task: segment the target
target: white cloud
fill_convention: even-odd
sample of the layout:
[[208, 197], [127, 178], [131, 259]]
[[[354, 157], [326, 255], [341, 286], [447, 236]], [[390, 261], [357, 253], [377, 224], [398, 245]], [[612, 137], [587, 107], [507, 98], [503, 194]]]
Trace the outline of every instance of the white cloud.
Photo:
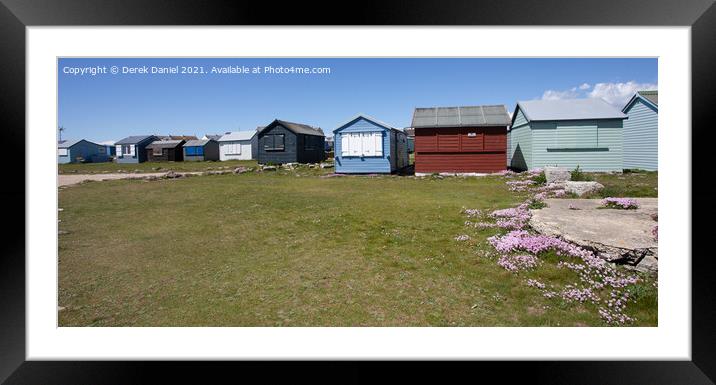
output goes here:
[[546, 100], [574, 99], [577, 98], [601, 98], [613, 105], [621, 107], [633, 96], [636, 91], [643, 90], [653, 90], [657, 89], [657, 84], [647, 83], [639, 83], [634, 81], [630, 81], [625, 83], [596, 83], [593, 87], [588, 83], [584, 83], [577, 87], [573, 87], [566, 90], [545, 90], [541, 99]]
[[602, 98], [612, 105], [623, 106], [633, 95], [636, 91], [643, 90], [653, 90], [657, 89], [657, 84], [647, 83], [638, 83], [634, 81], [630, 81], [625, 83], [599, 83], [595, 84], [593, 90], [586, 95], [591, 98]]
[[575, 87], [571, 89], [562, 91], [554, 90], [546, 90], [543, 94], [541, 98], [543, 100], [549, 100], [570, 99], [577, 98], [579, 95]]

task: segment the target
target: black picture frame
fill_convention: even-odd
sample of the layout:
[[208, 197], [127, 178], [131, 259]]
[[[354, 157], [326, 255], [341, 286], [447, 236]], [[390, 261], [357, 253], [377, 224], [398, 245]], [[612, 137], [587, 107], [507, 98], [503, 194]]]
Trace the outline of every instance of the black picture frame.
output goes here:
[[[711, 277], [715, 266], [707, 247], [713, 209], [708, 183], [709, 147], [714, 129], [709, 116], [713, 109], [716, 54], [716, 7], [711, 0], [672, 1], [668, 0], [632, 0], [612, 1], [562, 0], [534, 1], [518, 0], [468, 1], [398, 1], [330, 2], [319, 0], [309, 2], [239, 2], [108, 0], [103, 1], [81, 0], [0, 0], [0, 107], [10, 167], [3, 167], [6, 182], [3, 186], [5, 221], [0, 268], [0, 381], [10, 384], [43, 383], [147, 383], [147, 372], [171, 373], [184, 381], [207, 383], [229, 371], [236, 380], [235, 363], [211, 363], [71, 362], [25, 361], [25, 207], [27, 203], [25, 185], [25, 160], [33, 151], [25, 139], [26, 26], [112, 25], [403, 25], [558, 25], [617, 26], [691, 26], [692, 124], [692, 207], [696, 207], [692, 217], [692, 361], [624, 362], [551, 361], [547, 362], [485, 362], [445, 367], [435, 371], [416, 364], [410, 369], [399, 363], [390, 373], [380, 374], [380, 380], [404, 380], [416, 376], [423, 380], [438, 379], [443, 382], [465, 374], [472, 379], [497, 378], [500, 382], [521, 378], [536, 382], [575, 384], [638, 383], [661, 384], [712, 384], [716, 376], [716, 288]], [[290, 364], [291, 368], [283, 371], [270, 370], [267, 363], [243, 362], [242, 376], [263, 372], [263, 381], [286, 375], [295, 380], [308, 379], [341, 382], [372, 381], [378, 374], [352, 363], [339, 362], [318, 370], [317, 363]], [[340, 377], [327, 376], [331, 371]]]

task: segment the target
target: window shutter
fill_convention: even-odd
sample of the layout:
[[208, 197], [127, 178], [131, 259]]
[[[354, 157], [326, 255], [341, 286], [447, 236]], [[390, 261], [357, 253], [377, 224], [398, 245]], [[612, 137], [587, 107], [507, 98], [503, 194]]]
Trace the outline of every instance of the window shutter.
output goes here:
[[240, 143], [235, 143], [233, 144], [234, 148], [234, 153], [238, 155], [242, 154], [241, 153], [241, 147], [242, 147]]
[[383, 146], [382, 133], [378, 132], [379, 133], [373, 133], [374, 143], [374, 152], [375, 156], [383, 156]]
[[341, 151], [341, 155], [344, 156], [349, 156], [350, 154], [350, 146], [349, 142], [350, 136], [349, 134], [340, 134]]
[[122, 147], [121, 145], [117, 145], [115, 146], [116, 150], [116, 156], [122, 156]]
[[135, 145], [129, 145], [129, 155], [131, 156], [135, 156]]
[[360, 156], [361, 154], [361, 141], [360, 134], [352, 133], [350, 135], [350, 154], [353, 156]]
[[373, 152], [372, 133], [360, 133], [362, 148], [362, 155], [365, 156], [373, 156], [374, 150]]

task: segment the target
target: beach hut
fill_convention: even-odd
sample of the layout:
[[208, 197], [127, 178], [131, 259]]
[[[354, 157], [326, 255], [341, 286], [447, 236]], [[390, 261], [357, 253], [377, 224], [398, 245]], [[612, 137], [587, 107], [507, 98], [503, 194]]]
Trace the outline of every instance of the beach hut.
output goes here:
[[405, 132], [407, 136], [408, 146], [408, 152], [410, 153], [414, 153], [414, 146], [415, 138], [414, 129], [409, 127], [405, 128], [404, 129], [404, 133]]
[[335, 169], [337, 173], [391, 173], [408, 166], [408, 149], [407, 136], [404, 132], [374, 118], [364, 115], [357, 115], [339, 126], [334, 130], [335, 156]]
[[58, 164], [75, 163], [86, 163], [107, 162], [109, 157], [105, 146], [83, 139], [78, 140], [64, 140], [58, 142]]
[[258, 163], [263, 164], [304, 163], [316, 163], [325, 160], [325, 137], [322, 130], [305, 124], [295, 123], [276, 119], [258, 132]]
[[109, 158], [112, 158], [116, 156], [115, 144], [116, 142], [112, 140], [108, 140], [110, 141], [103, 141], [99, 143], [101, 145], [105, 147], [105, 149], [106, 153]]
[[116, 163], [138, 163], [145, 162], [147, 159], [146, 147], [151, 143], [157, 139], [157, 137], [153, 135], [143, 135], [139, 136], [133, 136], [127, 137], [115, 143], [116, 155]]
[[578, 166], [584, 171], [623, 171], [622, 149], [623, 138], [622, 133], [624, 120], [628, 117], [618, 109], [601, 99], [590, 98], [586, 99], [539, 100], [518, 102], [513, 114], [510, 132], [510, 167], [519, 170], [530, 170], [547, 166], [557, 166], [573, 169]]
[[147, 160], [150, 161], [183, 161], [183, 145], [186, 140], [156, 140], [146, 146]]
[[653, 171], [658, 170], [658, 91], [638, 91], [621, 110], [629, 118], [624, 121], [623, 132], [623, 169], [639, 169]]
[[247, 160], [256, 159], [257, 153], [257, 131], [237, 131], [228, 133], [220, 137], [219, 141], [220, 161], [233, 160]]
[[416, 174], [441, 173], [469, 174], [498, 172], [506, 169], [506, 139], [509, 117], [505, 105], [487, 105], [483, 106], [441, 107], [415, 108], [411, 126], [414, 130], [415, 141], [414, 146]]
[[183, 155], [184, 161], [219, 161], [219, 143], [215, 140], [207, 139], [209, 140], [200, 140], [190, 140], [184, 143], [183, 148]]

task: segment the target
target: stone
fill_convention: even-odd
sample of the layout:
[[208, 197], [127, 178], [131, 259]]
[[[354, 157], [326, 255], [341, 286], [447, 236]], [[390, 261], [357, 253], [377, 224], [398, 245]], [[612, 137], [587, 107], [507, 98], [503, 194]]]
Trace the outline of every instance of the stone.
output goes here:
[[332, 163], [321, 163], [320, 166], [321, 169], [329, 168], [333, 168], [334, 166], [334, 164]]
[[545, 167], [544, 170], [547, 184], [559, 182], [565, 182], [571, 180], [571, 173], [569, 169], [562, 167]]
[[605, 187], [598, 182], [592, 181], [566, 181], [564, 187], [565, 191], [568, 193], [573, 193], [579, 196], [589, 193], [595, 192], [600, 190]]
[[236, 168], [233, 171], [234, 174], [240, 174], [244, 173], [249, 172], [252, 170], [246, 167], [240, 166]]
[[173, 172], [175, 171], [170, 171], [165, 174], [164, 175], [163, 177], [167, 179], [172, 179], [179, 178], [183, 175]]
[[270, 165], [268, 166], [263, 166], [262, 169], [264, 171], [275, 171], [277, 170], [277, 166]]
[[604, 210], [600, 199], [545, 199], [547, 207], [531, 211], [532, 216], [529, 223], [534, 230], [545, 235], [556, 236], [593, 252], [602, 259], [642, 271], [656, 271], [657, 265], [654, 259], [658, 259], [658, 243], [650, 233], [654, 223], [650, 216], [658, 210], [658, 198], [636, 198], [640, 206], [637, 210]]
[[59, 230], [58, 233], [58, 235], [64, 235], [69, 234], [69, 231], [61, 230]]

